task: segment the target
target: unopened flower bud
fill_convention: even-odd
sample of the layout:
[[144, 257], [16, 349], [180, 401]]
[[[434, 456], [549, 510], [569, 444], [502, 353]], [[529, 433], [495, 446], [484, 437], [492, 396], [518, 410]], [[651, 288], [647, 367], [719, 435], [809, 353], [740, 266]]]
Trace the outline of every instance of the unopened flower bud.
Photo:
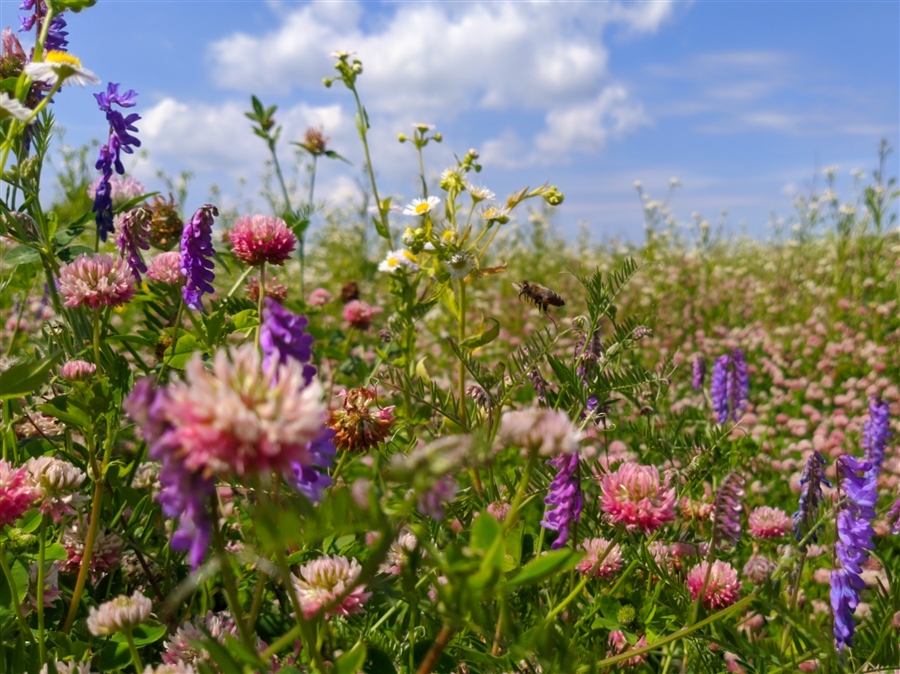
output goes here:
[[326, 88], [330, 88], [333, 82], [333, 78], [323, 78], [323, 83]]
[[560, 192], [556, 186], [551, 186], [542, 196], [547, 203], [552, 206], [558, 206], [563, 202], [564, 196], [562, 192]]
[[404, 143], [408, 140], [407, 136], [403, 133], [399, 133], [398, 136], [398, 140], [400, 143]]
[[437, 133], [433, 136], [433, 140], [436, 142], [440, 143], [442, 140], [442, 135], [441, 133]]

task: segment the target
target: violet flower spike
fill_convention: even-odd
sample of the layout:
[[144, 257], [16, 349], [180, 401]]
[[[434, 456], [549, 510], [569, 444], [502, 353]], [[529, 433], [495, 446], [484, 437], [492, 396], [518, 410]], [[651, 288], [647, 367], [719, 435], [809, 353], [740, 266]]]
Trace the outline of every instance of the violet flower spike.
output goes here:
[[702, 389], [706, 375], [707, 366], [706, 361], [703, 357], [698, 355], [695, 358], [692, 365], [692, 386], [693, 390], [698, 391]]
[[742, 528], [741, 517], [743, 513], [743, 507], [741, 501], [745, 495], [744, 486], [744, 479], [739, 473], [731, 473], [724, 480], [716, 495], [714, 502], [714, 529], [715, 535], [720, 544], [736, 545], [741, 538]]
[[876, 518], [874, 508], [877, 498], [876, 475], [872, 473], [871, 463], [846, 455], [837, 459], [838, 489], [843, 493], [838, 505], [834, 568], [832, 572], [830, 597], [834, 618], [833, 630], [835, 647], [840, 652], [847, 646], [851, 646], [855, 623], [852, 617], [859, 603], [860, 591], [866, 586], [861, 577], [862, 565], [868, 560], [870, 550], [874, 550], [872, 521]]
[[822, 483], [830, 487], [831, 483], [824, 477], [825, 460], [818, 451], [813, 451], [809, 458], [801, 476], [800, 482], [801, 492], [797, 511], [793, 514], [795, 538], [800, 541], [811, 531], [810, 539], [813, 543], [817, 542], [817, 530], [814, 526], [817, 515], [818, 504], [823, 500]]
[[728, 370], [731, 363], [731, 357], [726, 354], [716, 358], [713, 368], [710, 384], [710, 394], [712, 401], [713, 409], [718, 423], [723, 424], [727, 421], [729, 409], [728, 405], [729, 401], [728, 388], [729, 374]]
[[869, 418], [864, 424], [862, 446], [865, 450], [865, 460], [871, 463], [870, 471], [873, 476], [877, 477], [881, 470], [881, 466], [884, 460], [887, 442], [891, 435], [889, 413], [889, 404], [877, 396], [872, 396], [870, 400], [869, 411]]
[[148, 209], [141, 207], [132, 210], [122, 216], [120, 222], [120, 230], [117, 240], [118, 249], [128, 264], [137, 283], [142, 283], [141, 273], [146, 273], [148, 269], [141, 256], [139, 250], [150, 250], [149, 240], [151, 214]]
[[293, 313], [271, 298], [267, 297], [264, 299], [263, 320], [260, 330], [260, 344], [263, 355], [263, 367], [268, 369], [274, 361], [283, 361], [287, 358], [292, 358], [304, 364], [304, 378], [308, 384], [316, 372], [315, 367], [308, 364], [312, 356], [311, 346], [314, 338], [305, 332], [309, 320], [304, 316]]
[[539, 523], [542, 527], [558, 532], [557, 537], [550, 547], [555, 550], [562, 548], [568, 539], [572, 522], [578, 522], [583, 508], [583, 498], [580, 481], [578, 452], [562, 454], [547, 462], [559, 470], [551, 483], [549, 493], [544, 501], [547, 506], [557, 506], [552, 510], [545, 510], [544, 519]]
[[196, 311], [203, 311], [202, 294], [215, 292], [211, 282], [215, 279], [213, 259], [214, 251], [212, 240], [212, 224], [219, 213], [215, 206], [208, 204], [198, 209], [184, 228], [181, 241], [182, 265], [181, 270], [185, 280], [182, 293], [187, 306]]
[[731, 356], [731, 367], [727, 384], [730, 415], [736, 423], [745, 411], [749, 395], [749, 375], [745, 356], [741, 349], [735, 348]]
[[139, 115], [133, 113], [127, 116], [112, 108], [113, 104], [123, 108], [134, 107], [137, 93], [132, 90], [119, 94], [119, 84], [109, 82], [106, 93], [94, 94], [100, 110], [106, 113], [106, 118], [109, 125], [109, 142], [101, 147], [95, 168], [102, 173], [100, 183], [96, 186], [93, 209], [101, 241], [106, 241], [108, 234], [114, 232], [112, 193], [111, 181], [113, 170], [120, 175], [124, 175], [125, 169], [121, 159], [121, 153], [132, 154], [134, 147], [140, 147], [141, 141], [131, 133], [138, 130], [133, 124], [140, 119]]

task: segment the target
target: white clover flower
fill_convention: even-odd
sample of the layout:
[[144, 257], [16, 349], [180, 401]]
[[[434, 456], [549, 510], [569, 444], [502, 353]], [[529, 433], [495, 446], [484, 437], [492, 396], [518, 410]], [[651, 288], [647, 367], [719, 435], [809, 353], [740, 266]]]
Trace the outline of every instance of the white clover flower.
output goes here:
[[467, 189], [473, 200], [477, 202], [484, 200], [489, 200], [495, 198], [495, 193], [494, 193], [485, 187], [475, 185], [471, 183], [467, 185]]
[[457, 279], [461, 279], [468, 275], [475, 267], [475, 260], [468, 252], [459, 252], [454, 254], [447, 260], [441, 261], [444, 267], [451, 277]]
[[416, 272], [419, 268], [414, 255], [406, 249], [397, 249], [399, 250], [389, 251], [384, 259], [378, 266], [379, 271], [391, 273], [401, 270]]
[[415, 199], [403, 209], [403, 215], [420, 216], [424, 215], [437, 207], [441, 202], [440, 198], [434, 196], [430, 196], [426, 199]]
[[33, 79], [55, 85], [60, 81], [71, 84], [78, 84], [83, 87], [87, 83], [96, 85], [100, 83], [100, 79], [91, 71], [84, 68], [78, 58], [66, 52], [51, 50], [44, 55], [44, 61], [28, 63], [25, 67], [25, 73]]
[[103, 636], [115, 633], [128, 631], [145, 621], [150, 614], [152, 607], [152, 601], [137, 590], [131, 597], [123, 595], [103, 604], [98, 608], [91, 608], [87, 621], [89, 632], [95, 636]]
[[32, 111], [21, 103], [15, 98], [10, 96], [5, 92], [0, 92], [0, 121], [12, 117], [21, 121], [26, 121], [30, 115]]

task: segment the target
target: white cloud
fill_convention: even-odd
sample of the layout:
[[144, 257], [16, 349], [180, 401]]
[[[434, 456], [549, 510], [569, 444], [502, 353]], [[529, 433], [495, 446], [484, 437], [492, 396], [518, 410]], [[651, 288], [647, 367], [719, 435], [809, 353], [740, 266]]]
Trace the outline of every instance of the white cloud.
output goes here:
[[604, 30], [612, 24], [637, 32], [654, 32], [673, 12], [674, 2], [664, 1], [643, 3], [527, 3], [511, 2], [475, 3], [414, 3], [393, 5], [394, 12], [377, 23], [364, 21], [360, 3], [312, 3], [286, 15], [280, 28], [265, 35], [236, 34], [214, 43], [209, 50], [215, 80], [221, 87], [242, 92], [266, 90], [281, 93], [318, 84], [323, 76], [334, 74], [327, 54], [336, 49], [355, 49], [365, 68], [360, 84], [370, 110], [450, 120], [474, 106], [496, 109], [545, 109], [548, 101], [577, 102], [599, 90], [607, 77], [608, 54], [602, 38]]
[[649, 123], [649, 119], [640, 104], [631, 100], [623, 87], [615, 85], [607, 87], [593, 99], [583, 103], [571, 106], [554, 108], [547, 114], [546, 121], [547, 128], [536, 137], [536, 147], [547, 154], [562, 155], [574, 152], [594, 153], [602, 149], [610, 136], [619, 136]]

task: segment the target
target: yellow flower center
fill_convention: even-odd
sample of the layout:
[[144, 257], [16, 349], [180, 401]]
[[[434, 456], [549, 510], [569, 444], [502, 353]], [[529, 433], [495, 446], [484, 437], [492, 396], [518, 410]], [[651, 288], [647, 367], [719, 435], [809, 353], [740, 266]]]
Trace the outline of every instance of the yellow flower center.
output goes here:
[[67, 66], [74, 69], [80, 69], [82, 66], [81, 61], [76, 57], [66, 52], [55, 50], [50, 50], [45, 54], [44, 59], [45, 63], [61, 66]]
[[431, 204], [427, 202], [423, 202], [415, 206], [415, 214], [420, 215], [426, 213], [431, 209]]
[[403, 253], [404, 257], [405, 257], [409, 260], [415, 262], [415, 256], [408, 251], [403, 250]]

